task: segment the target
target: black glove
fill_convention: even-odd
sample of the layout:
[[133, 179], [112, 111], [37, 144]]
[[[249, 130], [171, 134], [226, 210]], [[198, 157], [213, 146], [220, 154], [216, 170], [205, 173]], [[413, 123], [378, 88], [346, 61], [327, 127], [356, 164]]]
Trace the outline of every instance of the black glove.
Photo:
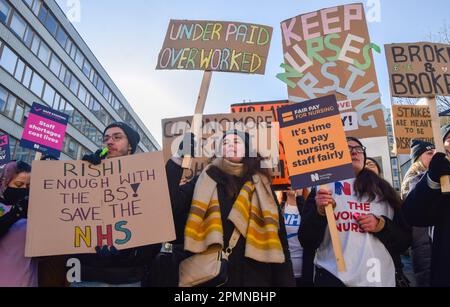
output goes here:
[[440, 182], [440, 178], [447, 175], [450, 175], [450, 161], [445, 157], [447, 156], [443, 153], [437, 153], [430, 162], [428, 174], [430, 179], [435, 182], [438, 183]]
[[11, 208], [10, 212], [18, 219], [25, 219], [27, 218], [28, 210], [29, 197], [27, 195], [25, 198], [19, 201], [14, 205]]
[[180, 143], [179, 148], [177, 154], [178, 157], [183, 157], [186, 155], [190, 155], [191, 157], [195, 157], [195, 146], [196, 148], [195, 135], [192, 133], [186, 133], [183, 137], [183, 141]]
[[97, 254], [101, 257], [104, 258], [108, 258], [110, 257], [119, 255], [119, 251], [113, 246], [110, 247], [106, 246], [101, 247], [97, 246], [95, 249]]
[[84, 155], [82, 159], [82, 160], [90, 163], [94, 165], [99, 165], [103, 162], [101, 161], [106, 158], [106, 154], [104, 157], [100, 157], [100, 153], [101, 154], [103, 150], [99, 149], [101, 150], [98, 150], [93, 154]]

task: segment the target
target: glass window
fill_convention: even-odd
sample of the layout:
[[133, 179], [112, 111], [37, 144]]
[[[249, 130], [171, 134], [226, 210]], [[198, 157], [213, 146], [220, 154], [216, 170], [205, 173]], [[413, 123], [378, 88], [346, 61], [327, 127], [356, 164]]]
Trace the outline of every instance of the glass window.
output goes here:
[[0, 66], [2, 67], [12, 75], [14, 74], [14, 72], [17, 60], [18, 59], [16, 55], [6, 46], [4, 46], [3, 52], [0, 61]]
[[79, 94], [78, 92], [78, 97], [82, 102], [84, 105], [85, 103], [87, 93], [86, 88], [82, 85], [80, 83]]
[[23, 61], [19, 59], [17, 65], [16, 70], [14, 76], [16, 79], [17, 80], [20, 82], [22, 81], [22, 78], [24, 73], [25, 65]]
[[70, 139], [68, 146], [67, 154], [71, 157], [75, 159], [76, 159], [78, 153], [78, 149], [79, 147], [77, 142], [76, 142], [72, 139]]
[[45, 24], [45, 22], [47, 14], [47, 10], [45, 6], [43, 4], [40, 8], [39, 14], [38, 17], [41, 21], [41, 22]]
[[25, 105], [24, 104], [22, 101], [17, 100], [17, 102], [13, 119], [16, 123], [21, 124], [23, 118]]
[[60, 111], [62, 111], [70, 117], [69, 121], [73, 122], [73, 119], [74, 109], [70, 103], [67, 103], [65, 107], [65, 110], [61, 110], [60, 108]]
[[58, 93], [55, 93], [55, 96], [54, 101], [52, 105], [52, 108], [56, 110], [59, 110], [59, 104], [61, 97]]
[[103, 93], [104, 82], [103, 81], [101, 78], [98, 78], [98, 80], [97, 87], [96, 87], [100, 93]]
[[34, 35], [32, 44], [31, 48], [32, 52], [36, 55], [38, 54], [39, 45], [41, 40], [40, 39], [37, 35]]
[[33, 30], [32, 31], [30, 27], [27, 27], [27, 28], [24, 40], [25, 45], [26, 45], [29, 49], [32, 43], [34, 33]]
[[70, 54], [69, 54], [72, 59], [75, 60], [75, 56], [77, 51], [77, 47], [74, 45], [76, 44], [74, 44], [70, 52]]
[[24, 20], [18, 14], [14, 13], [12, 18], [10, 28], [22, 39], [23, 39], [25, 32], [26, 28], [26, 24]]
[[43, 61], [46, 66], [48, 66], [49, 61], [50, 57], [50, 50], [48, 46], [44, 43], [41, 43], [40, 45], [39, 54], [38, 52], [38, 57]]
[[60, 100], [60, 102], [58, 108], [59, 111], [64, 113], [69, 109], [70, 111], [71, 105], [68, 103], [67, 103], [65, 99], [61, 97]]
[[80, 113], [76, 110], [74, 110], [73, 113], [72, 118], [71, 116], [73, 126], [78, 130], [81, 131], [82, 127], [82, 117]]
[[66, 44], [68, 37], [66, 33], [62, 27], [59, 27], [58, 30], [56, 38], [59, 44], [64, 48]]
[[76, 57], [75, 58], [75, 62], [79, 68], [82, 68], [83, 67], [83, 63], [84, 57], [79, 49], [77, 49]]
[[10, 12], [10, 7], [6, 2], [5, 0], [0, 0], [0, 20], [1, 22], [6, 23], [7, 20]]
[[70, 83], [70, 89], [76, 96], [78, 93], [79, 82], [75, 76], [72, 76]]
[[30, 107], [26, 105], [25, 108], [23, 119], [21, 125], [24, 126], [25, 126], [29, 113], [31, 109]]
[[85, 60], [83, 66], [83, 72], [85, 75], [85, 76], [89, 78], [91, 70], [91, 66], [87, 60]]
[[44, 81], [38, 74], [34, 73], [33, 74], [33, 75], [31, 83], [30, 90], [34, 93], [39, 97], [41, 97], [44, 85]]
[[25, 68], [25, 72], [22, 83], [25, 87], [29, 88], [32, 74], [32, 71], [28, 66]]
[[61, 69], [58, 77], [63, 83], [64, 81], [64, 80], [66, 73], [67, 70], [65, 66], [63, 65], [62, 64]]
[[31, 9], [33, 2], [33, 0], [25, 0], [25, 2]]
[[15, 151], [16, 145], [18, 142], [18, 140], [13, 137], [10, 136], [9, 138], [10, 154], [13, 159], [15, 156]]
[[25, 162], [29, 163], [31, 160], [31, 151], [28, 149], [24, 148], [20, 146], [17, 146], [16, 149], [15, 158], [16, 160]]
[[54, 99], [55, 95], [55, 90], [47, 83], [45, 87], [43, 99], [49, 106], [52, 106], [53, 104]]
[[0, 112], [3, 113], [5, 109], [6, 103], [7, 103], [8, 91], [4, 88], [1, 85], [0, 88]]
[[66, 74], [64, 78], [64, 81], [63, 81], [66, 86], [69, 87], [70, 83], [70, 79], [72, 75], [67, 69]]
[[51, 34], [53, 36], [57, 35], [56, 34], [57, 28], [57, 24], [55, 19], [51, 13], [49, 13], [46, 20], [45, 24], [44, 24], [45, 26]]
[[65, 47], [66, 52], [67, 52], [69, 55], [73, 44], [71, 40], [69, 38]]
[[50, 67], [51, 71], [57, 76], [59, 76], [59, 74], [61, 67], [62, 63], [61, 62], [55, 54], [53, 54], [51, 58]]
[[37, 15], [38, 15], [38, 13], [42, 4], [42, 1], [40, 0], [34, 0], [33, 9], [32, 9], [34, 14]]
[[9, 95], [5, 111], [4, 113], [6, 117], [12, 118], [12, 117], [14, 110], [16, 102], [16, 97], [12, 95]]

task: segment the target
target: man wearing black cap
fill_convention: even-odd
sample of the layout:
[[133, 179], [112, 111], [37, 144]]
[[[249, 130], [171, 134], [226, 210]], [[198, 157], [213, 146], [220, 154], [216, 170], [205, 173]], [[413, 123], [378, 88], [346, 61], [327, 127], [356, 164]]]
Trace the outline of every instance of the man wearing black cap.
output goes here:
[[[119, 286], [140, 286], [144, 280], [154, 258], [161, 248], [161, 243], [147, 246], [118, 251], [114, 246], [110, 246], [96, 247], [97, 254], [81, 255], [77, 257], [81, 263], [81, 276], [82, 282], [78, 283], [73, 283], [72, 286], [76, 287]], [[100, 165], [103, 159], [116, 158], [134, 154], [136, 151], [140, 138], [139, 134], [127, 124], [121, 122], [117, 122], [110, 125], [104, 130], [103, 137], [103, 142], [108, 150], [106, 155], [104, 150], [100, 149], [96, 153], [84, 156], [83, 160], [95, 165]]]
[[[444, 153], [436, 153], [430, 163], [428, 172], [410, 193], [407, 198], [403, 206], [404, 215], [410, 225], [420, 227], [435, 226], [432, 249], [431, 268], [431, 286], [450, 287], [450, 248], [450, 195], [441, 193], [440, 178], [450, 174], [450, 162]], [[443, 140], [448, 151], [450, 147], [450, 142], [448, 138], [449, 132], [449, 126], [443, 128]]]

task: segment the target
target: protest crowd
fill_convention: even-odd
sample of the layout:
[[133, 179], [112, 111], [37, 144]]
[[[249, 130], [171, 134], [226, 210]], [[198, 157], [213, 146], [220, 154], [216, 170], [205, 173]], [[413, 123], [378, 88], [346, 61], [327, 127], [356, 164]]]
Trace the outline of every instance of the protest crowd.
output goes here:
[[[443, 189], [450, 175], [450, 125], [443, 126], [431, 117], [434, 129], [429, 142], [414, 132], [397, 148], [410, 156], [411, 165], [404, 177], [400, 192], [395, 190], [384, 173], [386, 161], [370, 155], [380, 149], [368, 139], [387, 136], [375, 123], [385, 120], [379, 109], [358, 108], [346, 99], [350, 87], [337, 89], [329, 85], [330, 78], [344, 79], [335, 66], [342, 65], [354, 75], [345, 77], [355, 81], [356, 76], [375, 79], [371, 50], [374, 45], [367, 45], [355, 61], [347, 61], [351, 49], [326, 20], [328, 13], [337, 12], [348, 20], [336, 18], [332, 24], [342, 23], [342, 30], [349, 31], [360, 23], [366, 28], [364, 17], [356, 4], [329, 10], [321, 15], [324, 28], [320, 36], [337, 56], [317, 50], [302, 52], [305, 47], [300, 32], [306, 41], [312, 29], [295, 32], [309, 20], [298, 16], [283, 23], [286, 65], [300, 73], [315, 68], [316, 77], [328, 85], [319, 90], [311, 79], [298, 86], [285, 76], [280, 77], [288, 84], [290, 103], [254, 117], [280, 122], [280, 132], [276, 131], [276, 153], [276, 164], [282, 160], [289, 174], [283, 185], [275, 183], [274, 167], [267, 167], [268, 156], [259, 151], [259, 138], [245, 129], [224, 129], [215, 140], [215, 153], [205, 158], [195, 173], [190, 163], [203, 156], [198, 150], [205, 132], [192, 126], [164, 145], [164, 152], [138, 154], [139, 133], [127, 123], [115, 121], [103, 130], [103, 147], [77, 161], [59, 161], [58, 156], [45, 155], [31, 165], [21, 161], [9, 161], [0, 169], [0, 287], [345, 287], [450, 287], [450, 195]], [[208, 72], [215, 70], [263, 74], [273, 29], [255, 25], [259, 46], [246, 56], [243, 52], [237, 68], [225, 61], [214, 68], [215, 59], [197, 68]], [[186, 30], [192, 23], [184, 21], [171, 43], [168, 34], [157, 69], [168, 69], [167, 54], [175, 52], [173, 41], [188, 39]], [[207, 45], [215, 40], [240, 34], [233, 23], [211, 24]], [[195, 69], [200, 46], [183, 49], [180, 63], [170, 69]], [[402, 95], [401, 73], [393, 74], [396, 95]], [[243, 46], [221, 49], [219, 55], [242, 52]], [[316, 69], [312, 62], [325, 58], [324, 69]], [[113, 217], [105, 223], [106, 206]], [[98, 206], [89, 206], [89, 197], [94, 197]], [[301, 68], [296, 61], [299, 56], [306, 62]], [[360, 120], [360, 127], [355, 130], [351, 123]], [[316, 97], [315, 93], [324, 92], [328, 95]], [[56, 170], [63, 174], [55, 180]], [[393, 60], [400, 57], [397, 48]], [[171, 23], [172, 34], [177, 25]], [[258, 47], [266, 49], [260, 55]], [[305, 60], [312, 53], [313, 59]]]

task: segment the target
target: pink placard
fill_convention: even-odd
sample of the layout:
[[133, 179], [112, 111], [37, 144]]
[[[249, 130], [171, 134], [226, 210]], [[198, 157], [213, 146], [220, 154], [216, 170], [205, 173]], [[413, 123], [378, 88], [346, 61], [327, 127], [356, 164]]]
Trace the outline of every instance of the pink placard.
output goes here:
[[63, 141], [65, 134], [67, 126], [62, 124], [37, 115], [30, 113], [27, 122], [27, 124], [24, 130], [22, 139], [42, 145], [56, 150], [61, 151], [63, 146]]

